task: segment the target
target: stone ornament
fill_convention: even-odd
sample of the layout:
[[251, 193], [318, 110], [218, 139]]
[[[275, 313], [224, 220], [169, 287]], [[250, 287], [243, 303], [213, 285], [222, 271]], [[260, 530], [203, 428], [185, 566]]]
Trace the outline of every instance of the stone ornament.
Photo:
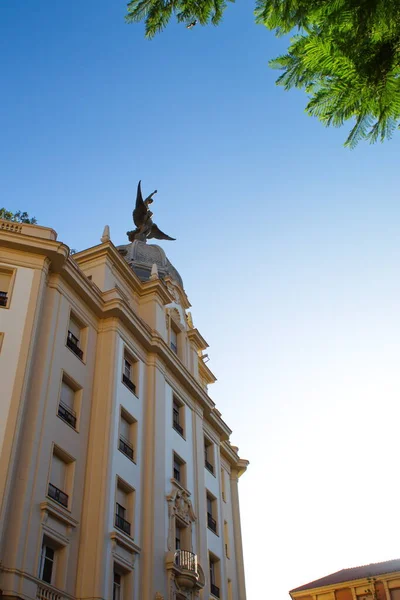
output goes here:
[[175, 239], [162, 232], [152, 220], [153, 213], [150, 211], [149, 206], [153, 201], [153, 196], [157, 193], [157, 189], [144, 200], [143, 200], [141, 188], [141, 181], [139, 181], [137, 191], [136, 204], [132, 215], [136, 229], [131, 231], [127, 232], [128, 238], [130, 242], [137, 240], [146, 242], [149, 239], [154, 238], [162, 240], [166, 240], [175, 241]]

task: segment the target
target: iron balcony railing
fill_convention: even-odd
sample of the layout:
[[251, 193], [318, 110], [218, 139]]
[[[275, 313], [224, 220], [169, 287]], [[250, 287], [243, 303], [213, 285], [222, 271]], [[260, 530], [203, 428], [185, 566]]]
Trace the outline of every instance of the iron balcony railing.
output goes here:
[[77, 422], [75, 410], [73, 410], [60, 400], [58, 408], [58, 416], [75, 429], [76, 427], [76, 420]]
[[4, 307], [7, 305], [7, 301], [8, 295], [7, 297], [7, 292], [0, 291], [0, 306]]
[[173, 416], [173, 428], [179, 433], [183, 436], [183, 428], [179, 423], [179, 412], [174, 409]]
[[220, 598], [220, 589], [215, 584], [211, 583], [211, 592], [215, 597]]
[[207, 456], [205, 456], [205, 466], [213, 475], [214, 473], [214, 468], [212, 464], [207, 460]]
[[73, 335], [71, 331], [68, 331], [67, 341], [67, 345], [82, 361], [83, 357], [83, 352], [79, 347], [79, 341], [77, 337]]
[[61, 490], [55, 486], [53, 484], [49, 483], [48, 488], [48, 496], [60, 504], [67, 508], [68, 508], [68, 495]]
[[132, 444], [125, 438], [122, 436], [120, 436], [119, 443], [119, 450], [122, 452], [132, 460], [133, 460], [134, 452]]
[[187, 570], [192, 572], [197, 573], [197, 556], [193, 553], [189, 551], [185, 550], [176, 550], [174, 562], [179, 568]]
[[116, 527], [121, 530], [128, 535], [130, 535], [131, 528], [131, 524], [122, 517], [117, 513], [116, 512], [115, 519], [115, 527]]
[[208, 527], [213, 531], [216, 533], [217, 529], [217, 526], [216, 521], [210, 513], [207, 513], [207, 519]]
[[136, 394], [136, 388], [135, 384], [131, 381], [129, 377], [124, 374], [123, 375], [122, 380], [125, 385], [135, 394]]

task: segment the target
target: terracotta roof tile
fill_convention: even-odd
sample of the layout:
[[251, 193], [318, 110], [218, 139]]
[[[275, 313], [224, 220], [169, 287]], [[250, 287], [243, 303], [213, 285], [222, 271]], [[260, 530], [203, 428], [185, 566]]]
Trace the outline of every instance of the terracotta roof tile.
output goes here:
[[337, 584], [341, 583], [380, 575], [393, 572], [400, 571], [400, 559], [394, 559], [388, 561], [344, 569], [291, 590], [290, 593]]

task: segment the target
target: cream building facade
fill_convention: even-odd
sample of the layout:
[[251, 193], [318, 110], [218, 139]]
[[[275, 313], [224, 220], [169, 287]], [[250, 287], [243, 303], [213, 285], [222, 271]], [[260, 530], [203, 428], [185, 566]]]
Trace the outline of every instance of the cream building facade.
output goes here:
[[51, 228], [0, 221], [0, 596], [5, 599], [44, 600], [190, 600], [203, 599], [244, 600], [246, 596], [237, 481], [248, 465], [229, 440], [231, 432], [208, 394], [208, 386], [216, 380], [206, 364], [207, 343], [193, 324], [181, 278], [159, 246], [137, 241], [116, 248], [105, 231], [100, 244], [72, 256]]

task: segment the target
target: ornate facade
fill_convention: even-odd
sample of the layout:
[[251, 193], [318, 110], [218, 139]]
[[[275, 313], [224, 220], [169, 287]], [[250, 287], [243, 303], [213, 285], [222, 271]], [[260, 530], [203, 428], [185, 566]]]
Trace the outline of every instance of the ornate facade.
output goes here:
[[201, 599], [246, 600], [237, 481], [248, 465], [229, 442], [231, 432], [208, 394], [208, 386], [216, 380], [206, 363], [206, 342], [194, 325], [180, 275], [160, 247], [137, 239], [126, 245], [114, 247], [106, 229], [100, 244], [71, 256], [67, 246], [58, 241], [54, 230], [34, 225], [22, 225], [0, 220], [0, 594], [2, 599], [47, 600], [194, 600]]

